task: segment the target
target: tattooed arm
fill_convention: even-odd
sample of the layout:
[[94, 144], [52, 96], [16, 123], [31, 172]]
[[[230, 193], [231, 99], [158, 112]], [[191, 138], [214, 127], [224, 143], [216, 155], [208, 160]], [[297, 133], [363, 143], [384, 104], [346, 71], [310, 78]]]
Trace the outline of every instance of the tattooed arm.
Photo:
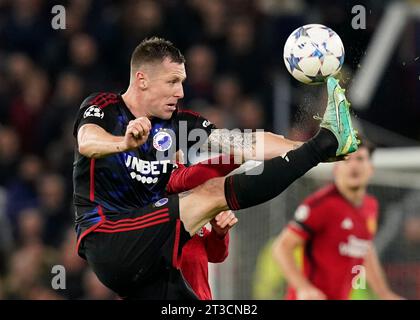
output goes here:
[[208, 139], [206, 146], [209, 151], [228, 154], [232, 154], [241, 158], [242, 162], [249, 160], [264, 160], [273, 158], [285, 154], [289, 151], [295, 149], [303, 143], [286, 139], [282, 135], [278, 135], [268, 132], [241, 132], [240, 130], [214, 129]]

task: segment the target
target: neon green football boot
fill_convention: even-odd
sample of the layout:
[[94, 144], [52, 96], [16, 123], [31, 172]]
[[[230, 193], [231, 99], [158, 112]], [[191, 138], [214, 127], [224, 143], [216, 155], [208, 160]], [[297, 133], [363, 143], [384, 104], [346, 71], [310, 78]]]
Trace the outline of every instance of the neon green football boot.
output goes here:
[[344, 93], [346, 91], [340, 87], [338, 80], [331, 76], [327, 78], [328, 100], [328, 104], [320, 125], [322, 127], [332, 132], [335, 136], [338, 142], [338, 147], [336, 151], [336, 156], [342, 156], [356, 151], [360, 142], [357, 138], [356, 132], [352, 126], [351, 118], [349, 110], [350, 110], [350, 104], [347, 100]]

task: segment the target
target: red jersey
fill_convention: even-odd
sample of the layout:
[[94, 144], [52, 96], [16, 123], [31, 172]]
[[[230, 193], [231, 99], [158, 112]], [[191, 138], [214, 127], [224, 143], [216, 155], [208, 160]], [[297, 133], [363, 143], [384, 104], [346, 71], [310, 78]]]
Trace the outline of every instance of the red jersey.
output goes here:
[[[217, 263], [223, 262], [228, 255], [229, 236], [227, 233], [222, 239], [214, 232], [209, 230], [204, 226], [184, 245], [181, 258], [180, 268], [186, 280], [198, 297], [202, 300], [211, 300], [212, 296], [210, 286], [208, 282], [208, 262]], [[188, 167], [178, 163], [178, 168], [172, 172], [167, 188], [168, 193], [177, 193], [189, 190], [205, 182], [209, 179], [226, 175], [239, 166], [233, 163], [233, 157], [230, 158], [230, 162], [223, 158], [227, 156], [220, 156], [217, 164], [205, 163], [201, 163]], [[229, 162], [229, 164], [223, 164], [223, 162]]]
[[[334, 185], [329, 185], [309, 196], [296, 210], [294, 219], [287, 227], [302, 237], [306, 240], [303, 261], [303, 270], [306, 277], [330, 299], [335, 300], [343, 300], [348, 299], [352, 288], [352, 279], [358, 274], [351, 271], [355, 265], [363, 265], [366, 254], [375, 232], [378, 212], [378, 204], [376, 199], [372, 196], [366, 194], [361, 205], [357, 207], [353, 205], [342, 196]], [[293, 288], [289, 288], [286, 299], [296, 299], [296, 293]]]
[[222, 239], [214, 231], [209, 231], [206, 227], [202, 227], [183, 247], [180, 267], [183, 275], [200, 300], [212, 300], [212, 295], [208, 280], [208, 262], [219, 263], [224, 261], [228, 255], [229, 238], [229, 234], [226, 234]]

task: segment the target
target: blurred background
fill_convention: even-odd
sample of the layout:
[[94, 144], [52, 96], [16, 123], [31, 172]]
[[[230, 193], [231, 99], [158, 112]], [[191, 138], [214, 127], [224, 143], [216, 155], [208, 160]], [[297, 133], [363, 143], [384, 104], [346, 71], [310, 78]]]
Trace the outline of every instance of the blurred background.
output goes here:
[[[186, 56], [187, 79], [182, 107], [197, 111], [220, 127], [262, 129], [282, 134], [292, 139], [305, 140], [313, 135], [318, 125], [312, 115], [322, 114], [326, 104], [326, 89], [322, 86], [310, 86], [299, 83], [288, 74], [283, 62], [283, 46], [290, 33], [299, 26], [310, 23], [322, 23], [340, 34], [346, 50], [345, 64], [340, 76], [353, 104], [355, 120], [360, 130], [381, 148], [374, 159], [378, 169], [370, 191], [380, 199], [381, 211], [377, 245], [391, 285], [397, 293], [412, 299], [420, 299], [420, 122], [420, 1], [248, 0], [142, 0], [135, 1], [87, 0], [49, 1], [45, 0], [0, 0], [0, 299], [116, 299], [114, 295], [101, 285], [82, 259], [75, 254], [71, 181], [74, 141], [72, 134], [73, 119], [84, 97], [95, 91], [124, 91], [128, 84], [130, 55], [135, 46], [146, 37], [157, 35], [171, 40]], [[270, 202], [239, 215], [240, 222], [232, 232], [230, 256], [224, 264], [211, 267], [215, 299], [280, 299], [284, 285], [281, 274], [275, 267], [267, 248], [291, 216], [300, 200], [330, 178], [330, 170], [321, 168], [294, 184], [287, 192]], [[66, 8], [66, 29], [54, 30], [51, 26], [52, 8], [57, 3]], [[66, 290], [52, 290], [52, 265], [63, 265], [66, 270]], [[352, 7], [361, 4], [366, 8], [366, 29], [352, 29]]]

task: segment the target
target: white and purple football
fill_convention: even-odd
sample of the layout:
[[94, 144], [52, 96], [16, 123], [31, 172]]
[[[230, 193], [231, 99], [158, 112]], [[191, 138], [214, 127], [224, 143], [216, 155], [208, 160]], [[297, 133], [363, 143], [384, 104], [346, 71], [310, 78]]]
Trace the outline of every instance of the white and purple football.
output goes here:
[[323, 25], [317, 24], [309, 24], [304, 26], [300, 27], [293, 31], [287, 40], [284, 47], [284, 60], [286, 67], [292, 76], [299, 81], [308, 84], [317, 84], [325, 82], [328, 76], [337, 74], [343, 65], [345, 52], [343, 44], [338, 34], [331, 29]]

